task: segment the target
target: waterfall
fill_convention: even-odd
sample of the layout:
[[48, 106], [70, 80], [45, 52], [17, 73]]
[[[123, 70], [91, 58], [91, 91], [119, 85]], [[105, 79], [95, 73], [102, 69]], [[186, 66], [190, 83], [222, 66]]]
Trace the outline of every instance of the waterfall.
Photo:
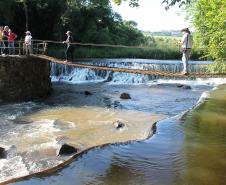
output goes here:
[[[66, 65], [62, 65], [53, 63], [51, 65], [51, 73], [52, 81], [62, 81], [70, 83], [98, 82], [125, 83], [129, 83], [136, 84], [145, 83], [151, 80], [159, 79], [161, 77], [154, 75], [149, 75], [135, 74], [115, 72], [99, 70], [93, 70], [86, 68], [77, 68]], [[89, 64], [99, 66], [111, 67], [120, 68], [138, 69], [149, 70], [155, 70], [171, 72], [175, 73], [182, 71], [183, 66], [180, 61], [172, 60], [159, 60], [137, 59], [90, 59], [86, 60], [76, 61], [82, 64]], [[189, 72], [202, 72], [206, 71], [206, 66], [211, 62], [205, 61], [206, 62], [194, 61], [189, 61]]]

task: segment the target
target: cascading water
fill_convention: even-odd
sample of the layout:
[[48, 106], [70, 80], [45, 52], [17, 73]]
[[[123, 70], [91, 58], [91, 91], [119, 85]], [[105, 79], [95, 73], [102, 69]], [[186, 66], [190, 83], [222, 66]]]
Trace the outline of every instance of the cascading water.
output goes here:
[[[96, 82], [105, 81], [109, 82], [116, 83], [136, 84], [145, 83], [151, 80], [159, 79], [159, 77], [155, 75], [150, 75], [132, 74], [115, 72], [105, 71], [100, 71], [88, 69], [75, 68], [67, 65], [61, 65], [53, 63], [51, 65], [52, 72], [51, 70], [52, 81], [65, 81], [71, 83], [88, 82]], [[87, 64], [98, 66], [112, 67], [119, 68], [139, 69], [146, 70], [157, 70], [161, 71], [174, 72], [174, 73], [182, 71], [182, 65], [180, 61], [168, 61], [152, 60], [134, 59], [132, 63], [130, 59], [96, 59], [94, 60], [78, 61], [78, 63]], [[189, 71], [194, 72], [202, 72], [206, 71], [206, 64], [211, 63], [206, 61], [205, 62], [191, 61], [189, 64]]]

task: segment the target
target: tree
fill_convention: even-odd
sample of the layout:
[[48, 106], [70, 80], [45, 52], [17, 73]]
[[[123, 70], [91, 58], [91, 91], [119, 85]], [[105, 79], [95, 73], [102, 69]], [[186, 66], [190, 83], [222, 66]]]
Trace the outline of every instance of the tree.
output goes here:
[[0, 3], [0, 23], [1, 27], [3, 25], [8, 25], [13, 19], [13, 13], [9, 11], [14, 3], [14, 0], [1, 0]]
[[26, 20], [25, 25], [25, 29], [28, 30], [29, 29], [28, 24], [29, 19], [28, 15], [28, 11], [27, 0], [17, 0], [18, 3], [22, 3], [23, 5], [25, 16], [25, 22]]
[[[176, 5], [174, 4], [179, 4], [179, 6], [186, 5], [184, 4], [188, 4], [192, 1], [190, 0], [162, 0], [162, 3], [166, 5], [166, 9], [169, 9], [170, 7]], [[130, 6], [134, 7], [139, 6], [139, 0], [113, 0], [113, 1], [115, 4], [120, 5], [123, 1], [128, 2]]]
[[114, 3], [118, 5], [119, 5], [123, 2], [121, 1], [128, 1], [130, 6], [135, 7], [139, 6], [139, 2], [138, 4], [139, 0], [113, 0]]
[[226, 72], [226, 63], [225, 65], [226, 57], [226, 27], [225, 23], [226, 17], [226, 0], [197, 0], [192, 2], [192, 6], [187, 8], [188, 11], [193, 24], [196, 30], [196, 42], [201, 48], [205, 48], [204, 52], [205, 52], [206, 56], [211, 57], [215, 61], [213, 65], [211, 65], [210, 70], [215, 71]]

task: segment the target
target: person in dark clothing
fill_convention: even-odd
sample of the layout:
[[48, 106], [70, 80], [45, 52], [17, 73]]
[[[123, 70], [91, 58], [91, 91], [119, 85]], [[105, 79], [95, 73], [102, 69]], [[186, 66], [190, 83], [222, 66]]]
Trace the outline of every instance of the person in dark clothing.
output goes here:
[[[69, 61], [73, 62], [74, 57], [73, 56], [74, 48], [72, 44], [70, 44], [74, 42], [72, 35], [72, 32], [71, 31], [67, 31], [66, 33], [67, 37], [67, 40], [62, 42], [66, 44], [67, 44], [67, 48], [65, 54], [66, 52], [66, 61], [64, 62], [71, 62]], [[71, 61], [70, 59], [71, 57]]]

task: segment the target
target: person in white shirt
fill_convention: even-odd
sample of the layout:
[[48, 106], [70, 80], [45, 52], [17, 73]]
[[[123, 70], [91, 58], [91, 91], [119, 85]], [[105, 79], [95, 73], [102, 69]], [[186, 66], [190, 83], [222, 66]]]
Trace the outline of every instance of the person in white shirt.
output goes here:
[[25, 47], [26, 55], [31, 54], [32, 54], [32, 37], [30, 31], [26, 31], [25, 34], [26, 34], [25, 39]]
[[182, 74], [186, 75], [187, 73], [188, 75], [188, 61], [190, 57], [191, 53], [191, 52], [193, 41], [190, 31], [188, 28], [185, 28], [180, 31], [183, 33], [182, 39], [180, 43], [181, 45], [182, 57], [183, 69]]

